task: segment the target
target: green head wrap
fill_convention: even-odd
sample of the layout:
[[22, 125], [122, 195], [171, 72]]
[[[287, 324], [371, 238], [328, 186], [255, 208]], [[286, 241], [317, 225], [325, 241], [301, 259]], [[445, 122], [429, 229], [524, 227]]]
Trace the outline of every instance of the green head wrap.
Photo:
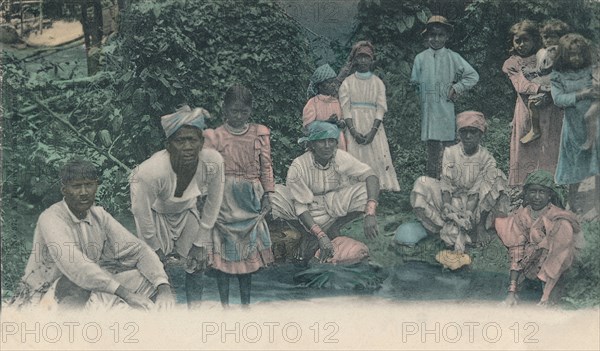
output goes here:
[[338, 140], [340, 132], [337, 126], [334, 124], [322, 121], [314, 121], [307, 126], [308, 137], [300, 138], [298, 142], [301, 143], [309, 141], [321, 140], [326, 139], [334, 139]]
[[554, 181], [554, 176], [547, 171], [543, 170], [538, 170], [528, 175], [525, 181], [524, 188], [530, 185], [540, 185], [548, 188], [552, 190], [556, 195], [557, 200], [561, 203], [557, 205], [563, 206], [562, 205], [564, 202], [563, 195], [561, 189]]
[[334, 71], [329, 64], [325, 64], [318, 67], [313, 74], [310, 80], [309, 86], [307, 90], [307, 94], [309, 98], [318, 94], [317, 89], [317, 85], [329, 79], [336, 78], [337, 74]]

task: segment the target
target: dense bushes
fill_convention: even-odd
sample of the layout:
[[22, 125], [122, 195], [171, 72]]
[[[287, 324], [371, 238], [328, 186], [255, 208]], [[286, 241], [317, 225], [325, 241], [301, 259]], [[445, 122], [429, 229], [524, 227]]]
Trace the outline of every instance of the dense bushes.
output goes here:
[[122, 100], [130, 102], [123, 112], [128, 118], [129, 127], [134, 128], [141, 125], [140, 120], [146, 116], [155, 129], [159, 130], [158, 116], [172, 112], [180, 103], [203, 107], [209, 110], [215, 118], [209, 123], [213, 126], [223, 122], [219, 119], [222, 96], [227, 87], [234, 82], [240, 82], [248, 86], [254, 94], [254, 121], [265, 124], [272, 128], [272, 135], [274, 167], [278, 176], [284, 176], [291, 155], [297, 154], [299, 150], [295, 141], [300, 131], [299, 118], [304, 100], [304, 88], [313, 69], [313, 65], [308, 43], [299, 27], [276, 5], [269, 1], [246, 1], [242, 7], [237, 0], [203, 2], [185, 1], [170, 1], [160, 4], [143, 2], [136, 5], [124, 14], [121, 25], [121, 31], [108, 65], [116, 64], [128, 74], [121, 96]]
[[[23, 62], [4, 52], [2, 98], [4, 114], [3, 200], [21, 206], [14, 211], [21, 211], [31, 203], [42, 209], [60, 198], [57, 170], [69, 158], [76, 154], [90, 159], [103, 170], [103, 182], [98, 195], [99, 202], [111, 212], [127, 211], [129, 196], [127, 178], [128, 170], [162, 147], [164, 138], [159, 121], [160, 116], [172, 112], [182, 103], [207, 108], [214, 117], [210, 126], [220, 124], [220, 103], [225, 90], [233, 81], [249, 85], [255, 96], [255, 120], [272, 128], [274, 168], [279, 181], [283, 179], [290, 161], [302, 151], [296, 142], [300, 132], [300, 120], [308, 79], [315, 65], [302, 29], [274, 1], [256, 0], [237, 1], [233, 0], [210, 0], [200, 1], [168, 0], [163, 2], [138, 1], [121, 14], [120, 30], [103, 48], [103, 69], [96, 76], [58, 81], [51, 72], [69, 72], [69, 67], [48, 62], [37, 72], [27, 71]], [[376, 72], [386, 84], [389, 111], [384, 121], [394, 162], [404, 191], [410, 189], [416, 177], [424, 173], [424, 145], [420, 140], [420, 114], [417, 96], [408, 83], [414, 56], [425, 48], [420, 32], [430, 14], [443, 14], [455, 24], [455, 32], [448, 45], [473, 65], [482, 77], [477, 86], [458, 100], [457, 111], [472, 109], [483, 111], [491, 125], [484, 141], [504, 171], [508, 171], [508, 144], [515, 94], [501, 67], [508, 54], [508, 29], [515, 22], [527, 18], [539, 21], [553, 17], [563, 20], [585, 35], [597, 41], [600, 30], [600, 3], [590, 0], [445, 0], [368, 0], [361, 3], [352, 40], [344, 47], [331, 43], [337, 59], [332, 65], [338, 70], [344, 63], [353, 41], [370, 39], [376, 47]], [[13, 272], [22, 272], [22, 261], [16, 258], [21, 249], [14, 233], [2, 237], [7, 259]], [[599, 278], [581, 273], [583, 278], [596, 287]], [[388, 209], [404, 209], [395, 202], [387, 201]], [[2, 208], [13, 212], [13, 205]], [[12, 230], [5, 221], [5, 230]]]

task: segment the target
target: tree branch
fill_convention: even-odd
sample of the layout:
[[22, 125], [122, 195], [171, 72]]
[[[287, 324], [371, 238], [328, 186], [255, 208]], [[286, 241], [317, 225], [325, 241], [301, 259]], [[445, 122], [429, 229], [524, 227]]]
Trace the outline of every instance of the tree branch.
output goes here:
[[104, 149], [99, 147], [84, 135], [67, 120], [61, 117], [53, 111], [42, 101], [36, 96], [32, 96], [33, 100], [44, 110], [52, 117], [60, 122], [73, 132], [80, 139], [84, 142], [89, 146], [93, 148], [97, 151], [106, 156], [112, 161], [122, 168], [128, 172], [131, 172], [131, 168], [130, 168], [119, 160], [108, 151]]

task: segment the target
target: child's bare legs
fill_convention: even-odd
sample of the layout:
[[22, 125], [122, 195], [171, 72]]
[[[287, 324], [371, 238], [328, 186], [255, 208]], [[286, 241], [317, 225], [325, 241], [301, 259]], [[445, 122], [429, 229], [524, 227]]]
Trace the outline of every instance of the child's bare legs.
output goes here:
[[440, 179], [442, 164], [442, 159], [443, 153], [445, 148], [450, 146], [454, 143], [451, 141], [427, 140], [427, 152], [426, 175], [429, 177], [436, 179]]
[[559, 298], [560, 292], [552, 294], [553, 290], [555, 287], [558, 281], [557, 279], [548, 278], [548, 282], [543, 282], [543, 291], [542, 296], [538, 304], [538, 305], [542, 306], [546, 306], [549, 305], [551, 294], [555, 301], [553, 302], [557, 302]]
[[[230, 278], [231, 274], [219, 271], [217, 274], [217, 284], [221, 303], [223, 307], [229, 307], [229, 294]], [[250, 305], [251, 285], [251, 274], [241, 274], [235, 275], [238, 279], [240, 291], [241, 304], [244, 306]]]
[[251, 274], [239, 274], [241, 275], [237, 275], [239, 283], [241, 302], [242, 306], [247, 306], [250, 304], [251, 288]]
[[574, 184], [570, 184], [569, 187], [568, 197], [567, 202], [572, 212], [576, 212], [575, 206], [576, 198], [577, 200], [578, 191], [580, 184], [581, 183], [576, 183]]
[[229, 283], [230, 278], [229, 274], [219, 271], [217, 271], [217, 275], [216, 277], [219, 294], [220, 300], [223, 307], [227, 307], [229, 304], [229, 289], [230, 281]]
[[531, 97], [528, 103], [528, 107], [531, 125], [530, 131], [524, 136], [520, 140], [521, 143], [526, 144], [531, 142], [537, 139], [541, 136], [539, 122], [539, 108], [538, 103], [540, 103], [538, 99], [542, 99], [541, 97], [537, 98]]
[[192, 273], [186, 273], [185, 284], [185, 290], [188, 308], [192, 309], [200, 307], [200, 302], [202, 298], [203, 288], [204, 284], [203, 279], [204, 272], [196, 272]]
[[594, 101], [584, 116], [587, 133], [587, 139], [585, 143], [581, 147], [582, 150], [586, 150], [590, 149], [594, 146], [597, 141], [598, 136], [597, 134], [600, 115], [600, 102]]

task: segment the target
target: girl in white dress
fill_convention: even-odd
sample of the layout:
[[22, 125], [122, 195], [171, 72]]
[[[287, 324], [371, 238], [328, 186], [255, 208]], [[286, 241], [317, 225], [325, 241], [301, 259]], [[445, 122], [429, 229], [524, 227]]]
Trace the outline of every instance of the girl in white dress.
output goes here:
[[342, 109], [343, 116], [348, 127], [346, 131], [347, 151], [359, 160], [369, 165], [375, 172], [379, 179], [382, 190], [399, 191], [400, 188], [392, 161], [386, 135], [382, 123], [384, 115], [387, 110], [385, 87], [381, 79], [371, 72], [374, 55], [373, 45], [366, 41], [360, 41], [354, 45], [350, 58], [351, 66], [350, 72], [355, 71], [345, 78], [339, 90], [339, 99]]

